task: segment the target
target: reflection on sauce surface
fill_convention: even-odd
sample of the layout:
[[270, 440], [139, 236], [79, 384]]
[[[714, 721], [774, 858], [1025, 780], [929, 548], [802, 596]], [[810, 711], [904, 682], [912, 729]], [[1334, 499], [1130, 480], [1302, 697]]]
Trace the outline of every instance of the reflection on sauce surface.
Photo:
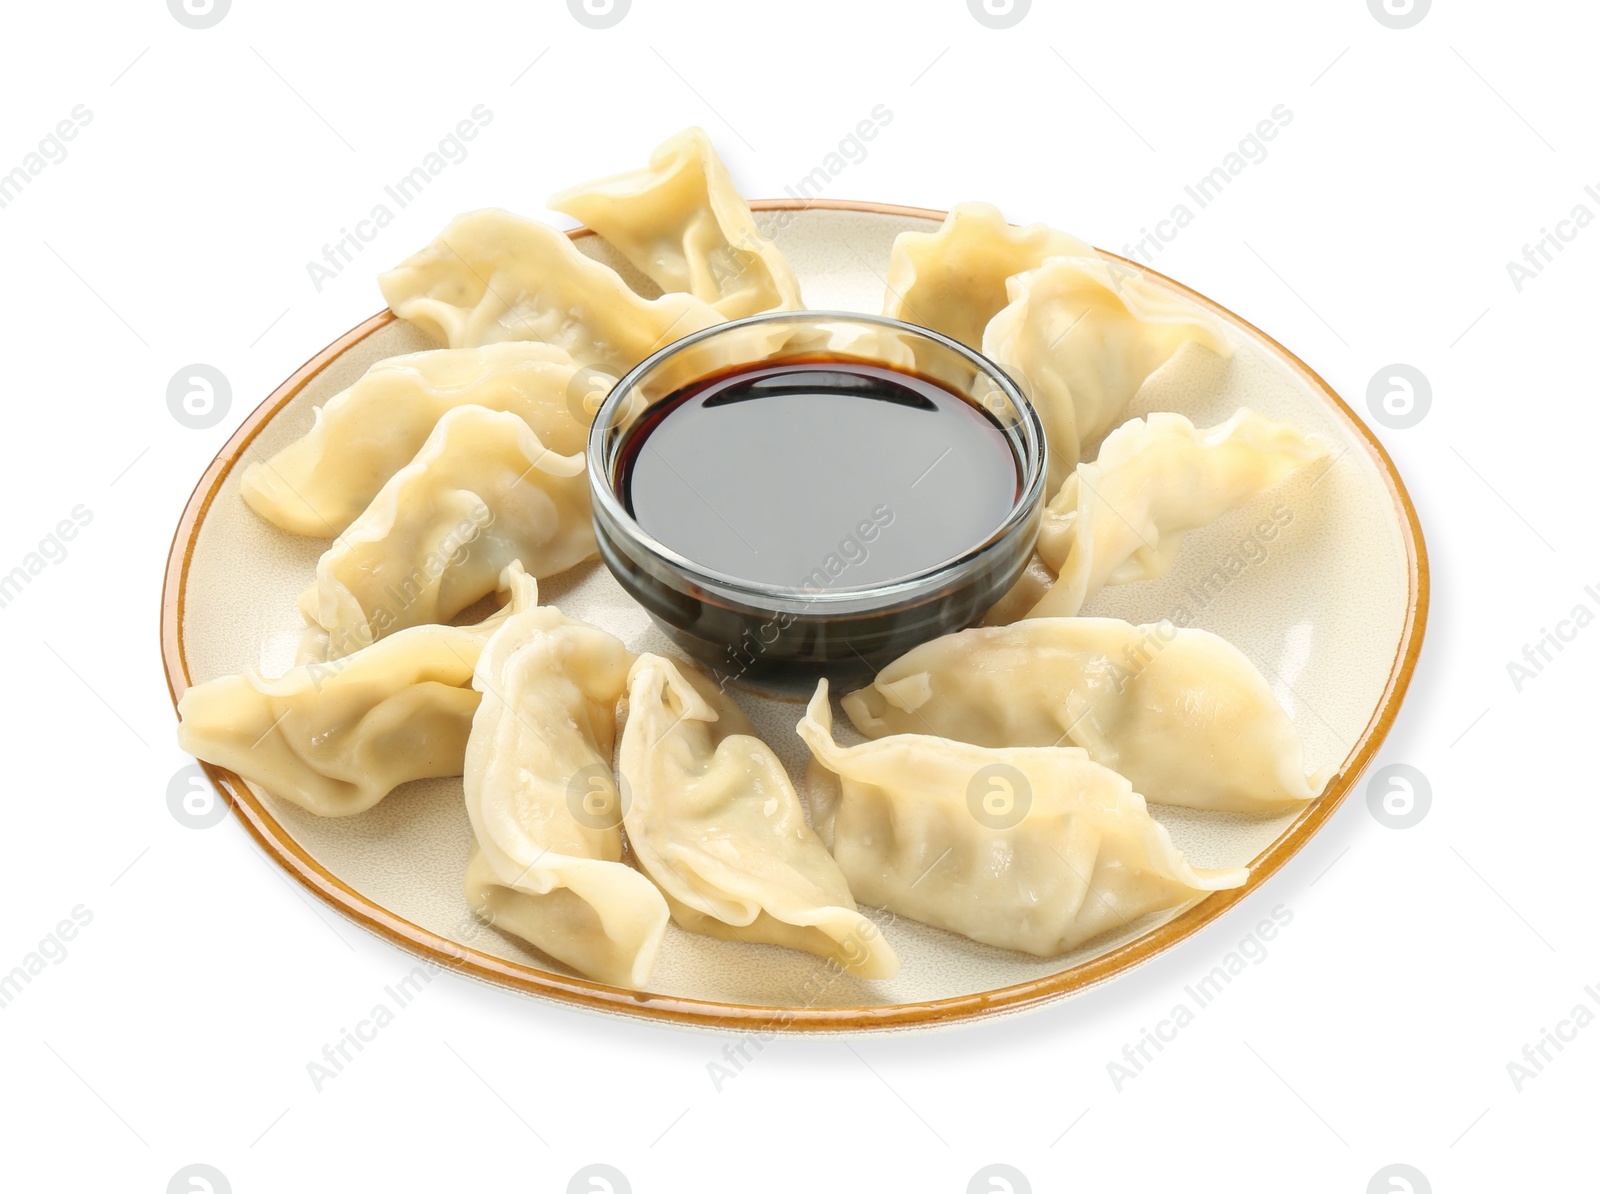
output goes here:
[[634, 424], [623, 443], [615, 475], [619, 498], [638, 524], [660, 543], [703, 568], [748, 581], [794, 588], [859, 588], [922, 573], [981, 544], [1003, 524], [1019, 497], [1019, 463], [999, 425], [985, 411], [930, 379], [850, 358], [813, 358], [744, 366], [702, 379], [658, 403]]

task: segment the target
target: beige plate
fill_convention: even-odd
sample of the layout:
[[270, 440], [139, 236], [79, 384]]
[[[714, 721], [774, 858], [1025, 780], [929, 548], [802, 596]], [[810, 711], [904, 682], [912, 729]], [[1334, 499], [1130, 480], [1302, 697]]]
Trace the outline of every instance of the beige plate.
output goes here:
[[[1268, 676], [1306, 742], [1308, 767], [1341, 764], [1323, 797], [1298, 814], [1266, 819], [1152, 808], [1196, 866], [1251, 865], [1248, 885], [1145, 920], [1058, 959], [1042, 960], [980, 945], [912, 922], [878, 916], [904, 964], [897, 980], [877, 983], [833, 976], [816, 958], [774, 947], [729, 944], [671, 929], [648, 994], [583, 981], [474, 920], [461, 890], [470, 837], [457, 779], [409, 784], [360, 817], [324, 820], [251, 787], [220, 767], [205, 769], [270, 856], [316, 894], [362, 925], [415, 953], [482, 979], [591, 1009], [704, 1026], [834, 1031], [939, 1025], [1031, 1007], [1103, 981], [1178, 943], [1251, 893], [1329, 820], [1393, 723], [1420, 650], [1428, 602], [1427, 560], [1415, 511], [1383, 447], [1327, 385], [1289, 352], [1239, 318], [1173, 282], [1174, 288], [1227, 321], [1238, 347], [1219, 393], [1168, 392], [1147, 396], [1150, 408], [1180, 411], [1202, 426], [1220, 421], [1241, 404], [1296, 423], [1333, 443], [1333, 464], [1324, 474], [1301, 477], [1205, 531], [1193, 534], [1169, 577], [1104, 591], [1085, 612], [1146, 622], [1168, 617], [1218, 632], [1246, 651]], [[242, 461], [268, 456], [310, 427], [311, 412], [380, 359], [428, 346], [415, 330], [384, 312], [339, 338], [294, 374], [247, 419], [203, 475], [176, 530], [164, 584], [162, 634], [165, 665], [175, 701], [191, 683], [254, 666], [272, 675], [288, 666], [302, 627], [295, 599], [311, 578], [324, 543], [282, 534], [253, 515], [239, 497], [234, 474]], [[810, 307], [879, 310], [891, 241], [901, 230], [933, 228], [941, 213], [868, 204], [767, 202], [753, 205], [796, 269]], [[634, 650], [663, 649], [666, 640], [596, 563], [542, 585], [542, 596], [622, 637]], [[741, 702], [798, 778], [805, 753], [793, 732], [798, 706], [752, 698]], [[1269, 543], [1252, 532], [1274, 510], [1288, 524]], [[579, 236], [584, 251], [609, 261], [597, 238]]]

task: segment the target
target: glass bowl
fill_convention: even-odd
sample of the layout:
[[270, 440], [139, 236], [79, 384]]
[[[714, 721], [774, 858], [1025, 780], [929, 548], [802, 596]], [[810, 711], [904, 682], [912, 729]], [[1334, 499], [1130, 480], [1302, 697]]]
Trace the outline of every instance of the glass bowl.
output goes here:
[[[597, 412], [587, 445], [596, 534], [604, 561], [624, 589], [641, 604], [683, 650], [711, 668], [721, 681], [796, 692], [823, 675], [845, 681], [873, 671], [922, 642], [972, 625], [1014, 584], [1028, 563], [1038, 531], [1046, 471], [1046, 445], [1039, 417], [1011, 378], [983, 355], [937, 332], [882, 317], [845, 312], [799, 311], [754, 316], [697, 332], [658, 351], [620, 379]], [[862, 586], [773, 585], [721, 572], [686, 557], [657, 540], [637, 522], [618, 493], [628, 430], [655, 407], [701, 379], [747, 364], [815, 361], [821, 357], [885, 367], [933, 381], [986, 412], [1010, 446], [1017, 468], [1017, 495], [1006, 517], [988, 535], [953, 557], [893, 580]]]

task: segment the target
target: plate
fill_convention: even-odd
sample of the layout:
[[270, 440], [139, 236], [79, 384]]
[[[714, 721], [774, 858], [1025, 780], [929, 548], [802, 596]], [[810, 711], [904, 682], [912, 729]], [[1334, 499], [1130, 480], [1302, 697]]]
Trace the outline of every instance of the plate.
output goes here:
[[[1324, 795], [1299, 813], [1267, 818], [1150, 807], [1194, 866], [1251, 866], [1247, 885], [1138, 922], [1060, 958], [1044, 960], [990, 947], [870, 909], [903, 960], [901, 974], [888, 983], [857, 980], [806, 954], [771, 946], [732, 944], [669, 929], [648, 994], [616, 988], [577, 977], [473, 917], [461, 888], [471, 837], [458, 778], [406, 784], [365, 814], [343, 819], [318, 818], [207, 763], [203, 768], [269, 857], [321, 898], [364, 927], [441, 966], [547, 999], [609, 1013], [714, 1028], [833, 1031], [940, 1026], [1034, 1007], [1105, 981], [1172, 947], [1252, 894], [1327, 822], [1377, 750], [1397, 714], [1420, 651], [1428, 603], [1428, 564], [1415, 508], [1382, 445], [1329, 386], [1287, 350], [1243, 319], [1148, 269], [1145, 273], [1213, 312], [1232, 328], [1237, 349], [1219, 388], [1146, 387], [1130, 416], [1175, 409], [1203, 427], [1221, 421], [1243, 404], [1316, 433], [1334, 445], [1325, 471], [1303, 474], [1189, 539], [1171, 573], [1159, 580], [1103, 590], [1083, 612], [1147, 622], [1169, 617], [1219, 633], [1252, 656], [1305, 741], [1307, 769], [1339, 765]], [[253, 666], [272, 676], [289, 666], [303, 627], [295, 600], [311, 579], [325, 543], [284, 534], [254, 515], [239, 497], [236, 475], [248, 461], [269, 456], [309, 428], [313, 411], [380, 359], [434, 345], [386, 310], [340, 337], [305, 364], [253, 412], [206, 470], [182, 515], [167, 564], [162, 611], [162, 652], [174, 701], [192, 684]], [[750, 205], [796, 269], [809, 307], [878, 311], [891, 245], [898, 232], [936, 228], [944, 213], [876, 204], [770, 201]], [[668, 649], [667, 640], [597, 562], [541, 584], [541, 597], [621, 637], [634, 651]], [[807, 754], [793, 731], [800, 705], [742, 694], [741, 704], [800, 781]], [[604, 243], [580, 230], [572, 234], [585, 253], [619, 267]], [[1269, 543], [1253, 531], [1265, 519], [1283, 524]]]

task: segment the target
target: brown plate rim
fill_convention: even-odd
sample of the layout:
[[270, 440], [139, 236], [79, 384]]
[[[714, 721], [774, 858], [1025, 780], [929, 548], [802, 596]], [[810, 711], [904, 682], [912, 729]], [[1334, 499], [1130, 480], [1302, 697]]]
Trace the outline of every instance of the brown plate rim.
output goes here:
[[[1067, 970], [998, 989], [943, 999], [884, 1005], [787, 1008], [738, 1004], [632, 991], [538, 969], [475, 950], [413, 924], [351, 888], [314, 860], [291, 836], [235, 772], [202, 762], [202, 768], [267, 855], [307, 888], [350, 919], [388, 941], [439, 966], [515, 990], [598, 1011], [702, 1028], [815, 1032], [930, 1027], [1026, 1009], [1082, 991], [1141, 964], [1198, 932], [1264, 884], [1333, 816], [1393, 726], [1420, 656], [1429, 604], [1429, 564], [1417, 511], [1393, 462], [1375, 435], [1324, 379], [1280, 343], [1228, 309], [1149, 267], [1101, 250], [1102, 255], [1159, 278], [1201, 306], [1252, 331], [1313, 386], [1359, 438], [1383, 474], [1402, 522], [1410, 569], [1406, 620], [1388, 682], [1374, 715], [1320, 799], [1309, 805], [1254, 861], [1245, 886], [1209, 896], [1132, 942]], [[174, 533], [162, 585], [161, 652], [174, 707], [190, 684], [182, 631], [189, 564], [206, 514], [243, 453], [277, 413], [336, 358], [395, 319], [386, 309], [339, 337], [300, 367], [254, 410], [209, 464], [188, 501]], [[826, 210], [944, 220], [946, 213], [933, 209], [851, 200], [764, 200], [749, 204], [756, 211]], [[591, 233], [575, 228], [574, 239]]]

